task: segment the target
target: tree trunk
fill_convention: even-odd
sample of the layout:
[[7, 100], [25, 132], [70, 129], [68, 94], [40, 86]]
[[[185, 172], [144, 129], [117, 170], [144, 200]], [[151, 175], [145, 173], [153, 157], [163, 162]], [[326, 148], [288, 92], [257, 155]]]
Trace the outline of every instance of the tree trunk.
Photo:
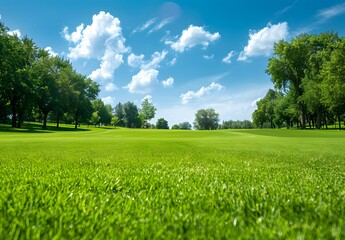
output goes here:
[[303, 110], [302, 109], [301, 116], [301, 129], [305, 129], [306, 127], [306, 117]]
[[11, 102], [12, 118], [12, 126], [14, 129], [17, 125], [17, 116], [16, 105], [12, 100]]
[[23, 114], [20, 110], [18, 114], [17, 128], [21, 128], [23, 121]]
[[79, 109], [77, 108], [75, 115], [75, 129], [77, 129], [78, 125], [78, 121]]
[[340, 115], [338, 114], [337, 118], [338, 116], [338, 120], [339, 130], [341, 130], [341, 126]]
[[327, 129], [328, 129], [327, 120], [327, 116], [325, 112], [324, 113], [324, 121], [326, 128]]
[[43, 124], [42, 129], [47, 129], [47, 120], [48, 112], [44, 112], [43, 115]]
[[56, 127], [59, 128], [60, 114], [58, 111], [57, 116], [57, 123]]

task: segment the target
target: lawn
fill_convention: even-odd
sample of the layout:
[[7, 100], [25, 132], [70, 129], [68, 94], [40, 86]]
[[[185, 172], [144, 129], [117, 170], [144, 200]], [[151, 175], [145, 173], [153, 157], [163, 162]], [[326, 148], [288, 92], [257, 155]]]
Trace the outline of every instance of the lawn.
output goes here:
[[0, 239], [231, 239], [235, 238], [252, 239], [345, 239], [345, 131], [329, 130], [231, 130], [201, 131], [124, 129], [83, 127], [77, 132], [65, 125], [59, 131], [51, 126], [45, 131], [32, 127], [17, 131], [0, 124]]

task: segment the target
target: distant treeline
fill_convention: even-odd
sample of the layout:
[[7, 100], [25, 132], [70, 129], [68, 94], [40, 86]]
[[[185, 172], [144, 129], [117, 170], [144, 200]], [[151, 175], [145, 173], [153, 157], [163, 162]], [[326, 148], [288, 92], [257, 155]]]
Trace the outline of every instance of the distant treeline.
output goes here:
[[254, 128], [253, 123], [251, 121], [247, 120], [241, 121], [237, 120], [237, 121], [230, 120], [228, 121], [223, 121], [221, 125], [220, 126], [221, 129], [250, 129]]
[[255, 127], [264, 127], [268, 123], [272, 128], [285, 126], [288, 127], [296, 126], [303, 129], [307, 127], [320, 129], [331, 124], [337, 123], [340, 130], [341, 123], [345, 118], [345, 38], [341, 37], [334, 33], [322, 33], [324, 34], [314, 35], [304, 34], [297, 37], [288, 42], [282, 40], [275, 44], [274, 52], [274, 56], [269, 60], [266, 72], [271, 76], [271, 80], [275, 85], [275, 90], [270, 89], [264, 98], [257, 102], [257, 107], [252, 116]]

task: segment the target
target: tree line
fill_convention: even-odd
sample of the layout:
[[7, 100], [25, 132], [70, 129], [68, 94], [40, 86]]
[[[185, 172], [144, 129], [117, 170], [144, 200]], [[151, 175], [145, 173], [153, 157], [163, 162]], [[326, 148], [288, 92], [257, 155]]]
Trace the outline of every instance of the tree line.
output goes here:
[[35, 43], [27, 37], [20, 38], [14, 34], [9, 34], [9, 30], [0, 22], [0, 118], [5, 122], [9, 116], [11, 119], [12, 127], [21, 127], [24, 120], [43, 120], [43, 128], [45, 129], [47, 125], [48, 116], [55, 119], [58, 128], [61, 119], [73, 119], [76, 129], [81, 121], [86, 122], [93, 110], [92, 101], [95, 100], [99, 92], [99, 86], [89, 78], [76, 72], [69, 61], [59, 57], [52, 56], [46, 51], [37, 47]]
[[296, 37], [289, 42], [282, 40], [275, 44], [273, 57], [269, 59], [266, 71], [270, 76], [275, 88], [268, 91], [265, 97], [257, 102], [257, 109], [252, 113], [253, 123], [258, 127], [269, 126], [273, 128], [285, 126], [289, 128], [293, 126], [303, 129], [307, 127], [319, 129], [323, 127], [327, 128], [328, 125], [338, 123], [339, 130], [341, 127], [341, 121], [345, 119], [345, 37], [340, 37], [335, 33], [323, 33], [318, 35], [304, 34]]

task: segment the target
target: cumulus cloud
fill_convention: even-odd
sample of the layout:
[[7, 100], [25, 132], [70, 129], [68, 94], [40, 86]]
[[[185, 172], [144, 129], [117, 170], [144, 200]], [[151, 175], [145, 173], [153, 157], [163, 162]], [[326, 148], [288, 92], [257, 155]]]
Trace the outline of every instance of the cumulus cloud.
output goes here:
[[89, 77], [94, 80], [104, 80], [113, 78], [114, 72], [123, 62], [122, 57], [124, 56], [121, 54], [119, 54], [114, 51], [110, 49], [107, 49], [101, 61], [100, 67], [92, 72]]
[[234, 51], [230, 51], [227, 55], [227, 56], [222, 59], [222, 62], [229, 64], [233, 63], [232, 62], [231, 60], [234, 55]]
[[[132, 93], [146, 93], [150, 91], [152, 86], [158, 82], [157, 78], [159, 73], [160, 72], [156, 69], [160, 67], [160, 63], [166, 58], [168, 51], [164, 50], [161, 52], [155, 52], [151, 55], [151, 59], [147, 61], [144, 60], [145, 56], [142, 54], [140, 55], [130, 54], [128, 58], [128, 65], [134, 68], [140, 68], [140, 72], [133, 76], [131, 82], [125, 87]], [[171, 80], [165, 83], [170, 85]], [[163, 86], [166, 86], [163, 84], [162, 82]]]
[[155, 69], [148, 69], [150, 70], [141, 69], [139, 73], [133, 76], [131, 82], [124, 88], [127, 88], [130, 93], [147, 93], [151, 90], [151, 86], [156, 83], [158, 82], [157, 77], [159, 73], [160, 72]]
[[163, 87], [165, 88], [170, 87], [172, 86], [174, 82], [174, 78], [170, 77], [169, 78], [163, 81], [162, 82]]
[[129, 66], [134, 68], [139, 67], [144, 63], [144, 56], [143, 54], [139, 55], [134, 55], [136, 54], [132, 53], [128, 56], [127, 62]]
[[101, 61], [100, 67], [92, 72], [90, 76], [93, 80], [105, 80], [113, 78], [114, 72], [123, 62], [123, 54], [127, 52], [128, 48], [125, 45], [125, 39], [122, 34], [122, 30], [119, 19], [114, 17], [109, 13], [102, 11], [93, 16], [91, 25], [86, 26], [83, 24], [79, 25], [74, 32], [70, 34], [67, 27], [64, 28], [63, 35], [65, 39], [75, 46], [69, 48], [68, 57], [74, 60], [82, 58], [89, 59], [96, 59]]
[[288, 36], [288, 26], [287, 22], [282, 22], [284, 23], [279, 23], [275, 25], [269, 24], [264, 28], [257, 32], [252, 30], [249, 35], [249, 40], [247, 45], [244, 49], [240, 54], [237, 60], [240, 61], [246, 61], [248, 58], [258, 56], [269, 56], [273, 51], [274, 43]]
[[44, 50], [48, 52], [52, 57], [56, 57], [58, 54], [57, 53], [53, 51], [52, 47], [49, 46], [49, 47], [44, 48]]
[[104, 104], [108, 104], [113, 105], [115, 101], [115, 98], [110, 96], [106, 97], [105, 97], [101, 99], [104, 103]]
[[21, 37], [21, 33], [19, 29], [17, 29], [15, 30], [6, 32], [9, 34], [7, 35], [14, 36], [16, 35], [19, 39]]
[[105, 90], [108, 92], [114, 91], [114, 90], [118, 89], [116, 85], [110, 82], [105, 85]]
[[209, 32], [204, 30], [204, 27], [202, 27], [190, 25], [188, 29], [183, 30], [181, 37], [175, 42], [171, 41], [165, 41], [165, 44], [170, 45], [172, 49], [176, 51], [177, 52], [184, 52], [184, 51], [196, 46], [199, 45], [203, 46], [204, 48], [208, 47], [209, 44], [215, 41], [220, 38], [220, 34], [217, 32], [212, 34]]
[[217, 83], [213, 82], [208, 86], [206, 87], [202, 86], [199, 90], [195, 92], [193, 91], [189, 91], [186, 93], [180, 95], [180, 97], [182, 101], [183, 104], [187, 104], [189, 102], [193, 99], [198, 98], [200, 98], [205, 95], [210, 93], [211, 91], [216, 90], [220, 90], [224, 87], [223, 86]]
[[135, 68], [135, 67], [139, 67], [139, 68], [148, 70], [149, 69], [154, 69], [159, 67], [161, 62], [164, 60], [168, 52], [165, 50], [161, 51], [163, 52], [155, 52], [151, 55], [151, 59], [147, 61], [144, 61], [145, 56], [143, 54], [139, 55], [134, 55], [136, 54], [131, 53], [128, 58], [128, 65]]

